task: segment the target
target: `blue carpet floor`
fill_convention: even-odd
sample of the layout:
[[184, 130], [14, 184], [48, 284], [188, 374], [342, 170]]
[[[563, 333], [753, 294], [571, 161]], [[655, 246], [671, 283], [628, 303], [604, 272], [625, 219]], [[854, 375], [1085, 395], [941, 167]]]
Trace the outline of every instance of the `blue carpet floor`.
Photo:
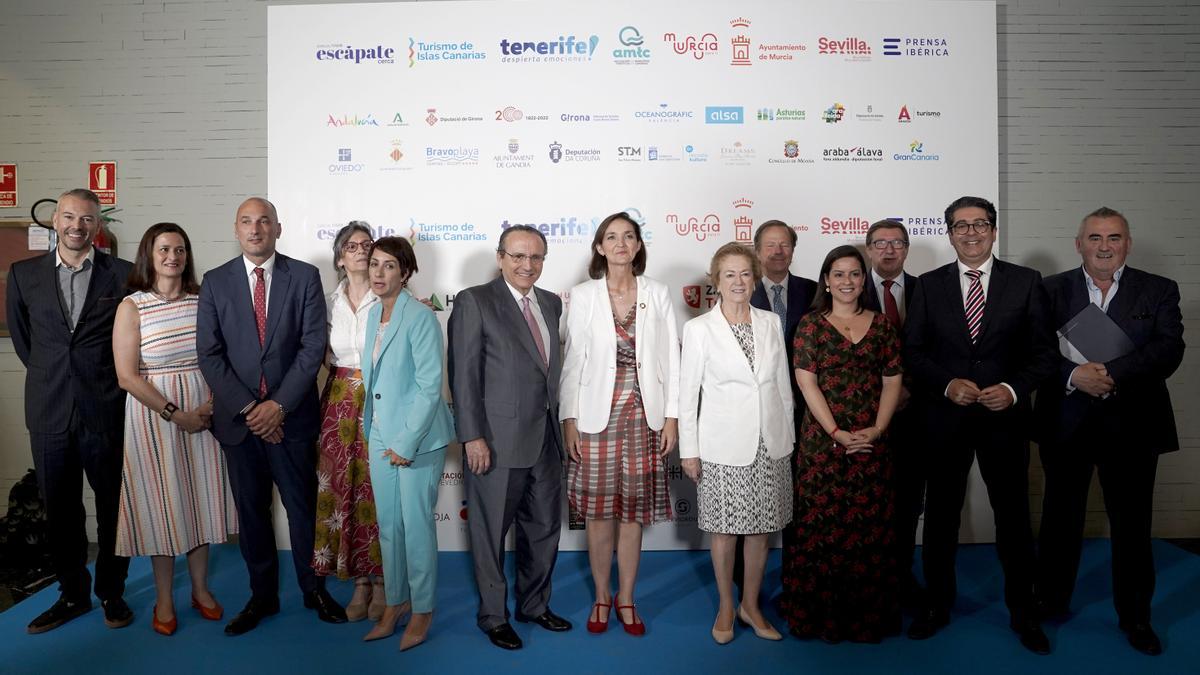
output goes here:
[[[1159, 575], [1153, 619], [1166, 648], [1161, 657], [1146, 657], [1130, 649], [1118, 629], [1111, 603], [1108, 541], [1087, 541], [1071, 620], [1046, 625], [1055, 653], [1041, 658], [1024, 651], [1008, 628], [1001, 593], [1001, 575], [991, 545], [963, 546], [959, 559], [959, 600], [951, 625], [925, 643], [892, 637], [879, 645], [827, 644], [788, 637], [780, 644], [759, 640], [747, 629], [739, 629], [733, 643], [719, 647], [708, 637], [717, 601], [707, 552], [647, 552], [643, 558], [638, 601], [649, 632], [642, 639], [626, 635], [615, 621], [606, 635], [590, 635], [583, 627], [592, 601], [585, 553], [561, 553], [554, 580], [553, 609], [576, 623], [574, 631], [554, 635], [532, 625], [514, 624], [526, 643], [524, 650], [508, 653], [493, 647], [474, 625], [476, 602], [468, 553], [443, 553], [440, 557], [439, 604], [429, 642], [401, 655], [397, 638], [366, 644], [359, 642], [369, 623], [326, 625], [302, 608], [288, 558], [283, 558], [282, 611], [245, 636], [230, 638], [222, 635], [223, 623], [206, 622], [187, 606], [188, 584], [182, 557], [176, 571], [179, 632], [169, 638], [152, 633], [149, 620], [154, 594], [148, 558], [132, 561], [126, 597], [137, 616], [132, 626], [117, 630], [105, 629], [100, 608], [56, 630], [37, 636], [26, 635], [25, 625], [57, 598], [51, 587], [0, 615], [0, 673], [275, 673], [527, 673], [542, 670], [561, 673], [839, 673], [1092, 673], [1200, 673], [1200, 558], [1164, 542], [1154, 542]], [[213, 550], [210, 585], [230, 618], [247, 600], [246, 572], [236, 546], [224, 545]], [[779, 550], [769, 557], [765, 587], [772, 593], [779, 587]], [[344, 603], [353, 591], [349, 582], [333, 582], [329, 589]], [[777, 626], [786, 628], [772, 610], [765, 609]]]

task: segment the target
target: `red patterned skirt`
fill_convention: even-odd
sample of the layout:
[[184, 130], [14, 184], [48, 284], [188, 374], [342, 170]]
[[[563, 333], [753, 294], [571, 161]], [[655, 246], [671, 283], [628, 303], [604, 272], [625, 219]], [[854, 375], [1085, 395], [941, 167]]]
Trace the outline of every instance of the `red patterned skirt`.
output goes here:
[[312, 567], [319, 576], [335, 575], [342, 579], [382, 574], [382, 562], [373, 492], [370, 481], [366, 441], [363, 437], [361, 420], [364, 394], [361, 371], [348, 368], [336, 368], [331, 371], [321, 398], [322, 423], [319, 438], [318, 490], [316, 512], [316, 526]]

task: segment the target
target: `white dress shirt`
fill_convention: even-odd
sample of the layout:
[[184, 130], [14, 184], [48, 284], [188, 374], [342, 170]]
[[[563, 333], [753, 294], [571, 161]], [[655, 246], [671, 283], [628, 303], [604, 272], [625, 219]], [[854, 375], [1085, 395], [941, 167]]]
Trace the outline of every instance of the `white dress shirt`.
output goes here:
[[276, 256], [274, 253], [265, 262], [258, 266], [243, 255], [243, 261], [246, 267], [251, 303], [253, 307], [254, 291], [257, 282], [257, 278], [254, 272], [255, 267], [260, 267], [264, 269], [265, 302], [264, 309], [267, 316], [269, 316], [270, 290]]
[[[971, 283], [971, 279], [965, 273], [972, 269], [960, 260], [956, 261], [959, 272], [959, 278], [963, 301], [963, 311], [965, 312], [967, 299]], [[990, 282], [991, 272], [995, 258], [991, 256], [977, 268], [981, 273], [980, 280], [985, 302], [985, 308]], [[1018, 398], [1014, 388], [1006, 382], [998, 383], [1008, 390], [1013, 399], [1012, 405], [1016, 405]], [[949, 384], [944, 394], [948, 396]]]
[[361, 368], [363, 343], [368, 315], [372, 307], [379, 302], [379, 298], [370, 290], [361, 299], [357, 309], [353, 309], [347, 295], [348, 289], [348, 281], [343, 279], [334, 291], [327, 296], [329, 345], [330, 349], [330, 366], [357, 369]]
[[[1097, 306], [1106, 313], [1109, 306], [1118, 291], [1121, 277], [1125, 268], [1125, 264], [1113, 273], [1113, 280], [1107, 294], [1097, 286], [1084, 267], [1083, 276], [1090, 303]], [[1086, 358], [1068, 341], [1060, 336], [1060, 351], [1064, 350], [1070, 360], [1081, 364], [1087, 362]], [[1072, 370], [1066, 383], [1066, 393], [1071, 394], [1076, 388], [1071, 381], [1077, 368]], [[1101, 398], [1107, 398], [1107, 393]]]
[[[904, 285], [905, 275], [901, 272], [894, 280], [890, 291], [896, 303], [900, 318], [902, 323], [906, 318], [905, 290]], [[879, 300], [880, 310], [883, 311], [886, 306], [884, 297], [885, 291], [883, 284], [884, 278], [879, 275], [873, 268], [870, 273], [870, 278], [874, 286], [876, 292], [876, 296]]]
[[775, 297], [774, 286], [778, 285], [782, 287], [781, 296], [783, 309], [786, 315], [788, 300], [788, 283], [791, 275], [789, 274], [784, 276], [783, 280], [778, 283], [765, 276], [761, 279], [767, 299], [768, 304], [772, 311], [774, 310], [774, 299]]
[[517, 305], [518, 312], [523, 315], [523, 298], [529, 297], [530, 303], [530, 310], [539, 329], [546, 352], [546, 358], [550, 359], [552, 349], [557, 349], [560, 343], [556, 339], [552, 344], [546, 322], [539, 305], [536, 294], [531, 287], [529, 294], [524, 295], [505, 280], [506, 285], [510, 291]]

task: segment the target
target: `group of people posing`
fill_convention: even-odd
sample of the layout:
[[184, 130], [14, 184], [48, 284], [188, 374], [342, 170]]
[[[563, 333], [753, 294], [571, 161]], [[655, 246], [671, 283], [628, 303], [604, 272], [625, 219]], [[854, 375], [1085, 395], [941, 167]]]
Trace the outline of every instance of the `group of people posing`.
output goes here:
[[[332, 263], [340, 283], [325, 297], [316, 267], [275, 252], [282, 229], [274, 205], [259, 197], [240, 204], [233, 229], [243, 254], [197, 279], [190, 241], [180, 226], [162, 222], [146, 230], [132, 264], [94, 249], [101, 212], [96, 194], [78, 188], [61, 195], [54, 217], [56, 249], [11, 267], [6, 312], [15, 350], [27, 367], [26, 416], [61, 596], [28, 626], [31, 634], [48, 631], [92, 609], [81, 491], [85, 474], [95, 493], [99, 545], [94, 588], [109, 627], [126, 626], [134, 616], [122, 597], [129, 556], [151, 556], [157, 593], [151, 627], [170, 636], [180, 625], [171, 582], [176, 555], [187, 554], [192, 605], [203, 619], [220, 620], [224, 611], [206, 585], [208, 547], [236, 531], [250, 577], [251, 598], [224, 631], [242, 635], [279, 610], [279, 570], [271, 514], [273, 484], [287, 512], [292, 559], [305, 604], [326, 622], [373, 620], [366, 641], [388, 637], [407, 620], [401, 650], [426, 641], [435, 608], [437, 541], [433, 513], [448, 445], [463, 445], [468, 531], [479, 598], [477, 625], [498, 648], [520, 649], [523, 641], [511, 624], [503, 553], [510, 528], [516, 535], [515, 619], [561, 633], [573, 624], [550, 609], [551, 581], [558, 550], [564, 462], [569, 504], [584, 517], [595, 596], [585, 628], [603, 633], [613, 618], [632, 636], [647, 632], [635, 595], [644, 526], [673, 519], [665, 465], [676, 446], [685, 475], [698, 484], [698, 527], [708, 533], [718, 600], [711, 638], [727, 644], [738, 622], [765, 640], [783, 639], [759, 607], [769, 535], [782, 530], [784, 546], [779, 612], [796, 637], [872, 643], [902, 631], [902, 607], [914, 612], [909, 638], [928, 639], [949, 622], [955, 599], [955, 555], [969, 469], [977, 459], [993, 511], [1011, 626], [1027, 650], [1050, 653], [1041, 622], [1069, 617], [1092, 471], [1098, 470], [1111, 527], [1114, 597], [1120, 628], [1139, 652], [1162, 652], [1149, 618], [1155, 580], [1149, 526], [1158, 453], [1179, 449], [1166, 382], [1184, 351], [1177, 284], [1124, 264], [1133, 243], [1125, 216], [1105, 207], [1083, 217], [1075, 242], [1083, 266], [1049, 277], [993, 257], [998, 213], [988, 200], [964, 196], [946, 207], [944, 223], [958, 260], [916, 278], [903, 270], [910, 243], [904, 225], [885, 219], [870, 226], [864, 248], [842, 245], [827, 254], [815, 282], [790, 273], [797, 233], [778, 219], [761, 224], [750, 247], [733, 242], [718, 248], [707, 270], [720, 301], [679, 330], [669, 288], [645, 275], [648, 256], [638, 222], [621, 212], [597, 226], [587, 280], [572, 289], [566, 317], [559, 296], [536, 286], [548, 254], [544, 235], [530, 226], [510, 226], [498, 239], [495, 280], [457, 293], [446, 348], [434, 313], [407, 289], [419, 263], [407, 239], [373, 236], [367, 224], [353, 220], [334, 239]], [[1093, 304], [1134, 347], [1104, 362], [1091, 362], [1054, 332]], [[1039, 541], [1032, 534], [1028, 490], [1029, 440], [1039, 441], [1046, 481]], [[327, 576], [354, 580], [354, 593], [344, 609], [324, 588]], [[924, 511], [923, 589], [912, 573], [915, 531]], [[444, 352], [455, 413], [442, 398]], [[323, 363], [329, 374], [319, 398], [315, 381]]]

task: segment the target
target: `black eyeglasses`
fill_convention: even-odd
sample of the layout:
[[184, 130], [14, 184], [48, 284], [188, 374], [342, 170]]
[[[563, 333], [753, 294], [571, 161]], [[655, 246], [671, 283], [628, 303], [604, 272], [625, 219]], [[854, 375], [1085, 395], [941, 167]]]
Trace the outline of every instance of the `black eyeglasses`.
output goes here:
[[545, 261], [546, 257], [545, 255], [537, 254], [530, 255], [524, 254], [513, 254], [503, 250], [499, 250], [498, 252], [504, 255], [506, 255], [519, 265], [528, 261], [534, 264], [541, 264]]
[[986, 220], [977, 220], [973, 221], [958, 221], [952, 224], [950, 229], [956, 234], [961, 235], [965, 234], [969, 231], [979, 234], [985, 233], [990, 229], [994, 227], [994, 224]]
[[350, 253], [354, 253], [360, 250], [367, 253], [371, 251], [374, 245], [374, 241], [357, 242], [359, 241], [349, 241], [342, 245], [343, 252]]
[[889, 247], [899, 250], [905, 249], [909, 246], [909, 242], [902, 240], [876, 240], [871, 242], [870, 246], [877, 250], [883, 250]]

